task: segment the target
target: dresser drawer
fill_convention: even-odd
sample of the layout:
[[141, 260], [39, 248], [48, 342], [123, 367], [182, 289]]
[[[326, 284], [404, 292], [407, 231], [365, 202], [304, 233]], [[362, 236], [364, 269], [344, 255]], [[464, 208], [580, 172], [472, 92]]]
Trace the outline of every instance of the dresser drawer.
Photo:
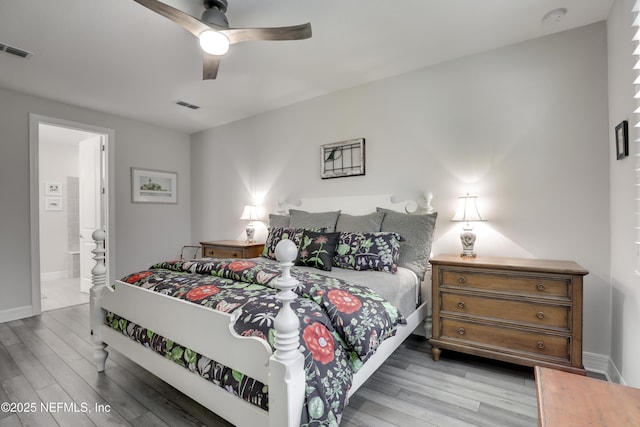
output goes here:
[[547, 276], [538, 274], [534, 275], [528, 275], [525, 273], [511, 273], [507, 275], [473, 270], [442, 269], [441, 272], [442, 277], [440, 286], [444, 288], [448, 287], [472, 289], [507, 293], [511, 294], [515, 293], [540, 297], [547, 297], [561, 299], [570, 299], [570, 294], [571, 276], [565, 278], [554, 276]]
[[203, 256], [210, 258], [243, 258], [243, 253], [242, 249], [235, 249], [223, 247], [203, 247]]
[[571, 327], [570, 320], [571, 307], [550, 305], [534, 302], [523, 302], [512, 300], [442, 292], [441, 312], [445, 313], [449, 312], [459, 314], [479, 316], [527, 324], [542, 327], [555, 328], [565, 331], [569, 331]]
[[467, 322], [460, 320], [443, 318], [441, 339], [458, 340], [477, 344], [481, 347], [520, 352], [537, 357], [550, 357], [570, 361], [570, 338], [545, 334], [476, 323]]

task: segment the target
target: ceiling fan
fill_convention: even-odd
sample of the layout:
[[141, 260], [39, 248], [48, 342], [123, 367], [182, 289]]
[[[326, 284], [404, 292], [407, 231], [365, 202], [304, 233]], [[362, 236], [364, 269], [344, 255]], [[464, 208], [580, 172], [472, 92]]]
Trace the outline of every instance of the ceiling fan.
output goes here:
[[203, 0], [205, 9], [200, 20], [171, 6], [156, 0], [133, 0], [138, 3], [180, 25], [199, 39], [203, 52], [203, 80], [216, 79], [221, 58], [228, 50], [231, 44], [247, 41], [262, 40], [295, 40], [311, 38], [311, 23], [292, 26], [267, 28], [229, 28], [229, 24], [225, 13], [228, 6], [227, 0]]

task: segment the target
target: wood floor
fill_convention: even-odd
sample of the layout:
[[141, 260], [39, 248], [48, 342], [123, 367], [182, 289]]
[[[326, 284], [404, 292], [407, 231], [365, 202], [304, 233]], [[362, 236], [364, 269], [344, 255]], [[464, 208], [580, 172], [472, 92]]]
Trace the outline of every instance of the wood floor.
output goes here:
[[[0, 404], [7, 402], [22, 412], [0, 411], [0, 426], [114, 426], [118, 425], [149, 426], [229, 426], [226, 422], [113, 350], [110, 351], [106, 372], [98, 375], [91, 362], [91, 346], [87, 327], [89, 312], [87, 304], [46, 312], [37, 317], [0, 324]], [[444, 351], [438, 364], [431, 360], [429, 347], [424, 339], [410, 337], [352, 398], [344, 414], [341, 426], [493, 426], [536, 426], [537, 422], [535, 387], [532, 369], [498, 363]], [[48, 412], [41, 407], [41, 402], [48, 406]]]

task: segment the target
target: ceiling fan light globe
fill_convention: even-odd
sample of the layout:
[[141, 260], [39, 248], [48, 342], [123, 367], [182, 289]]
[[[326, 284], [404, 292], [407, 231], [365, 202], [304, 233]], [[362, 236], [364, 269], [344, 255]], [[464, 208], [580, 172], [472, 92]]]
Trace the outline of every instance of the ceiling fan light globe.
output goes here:
[[224, 34], [217, 31], [210, 30], [206, 30], [201, 33], [199, 37], [200, 43], [201, 48], [207, 53], [213, 55], [223, 55], [227, 53], [229, 49], [230, 43], [228, 37]]

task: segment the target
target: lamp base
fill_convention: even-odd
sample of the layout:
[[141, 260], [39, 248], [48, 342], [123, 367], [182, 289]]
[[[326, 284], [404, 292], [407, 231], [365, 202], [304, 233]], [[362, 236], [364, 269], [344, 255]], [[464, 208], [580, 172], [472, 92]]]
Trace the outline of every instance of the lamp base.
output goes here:
[[255, 232], [255, 228], [253, 224], [254, 223], [250, 223], [246, 226], [245, 230], [247, 238], [246, 238], [245, 242], [248, 243], [255, 243], [254, 236]]
[[460, 235], [463, 251], [460, 255], [463, 258], [475, 258], [476, 254], [474, 251], [474, 247], [476, 239], [476, 235], [471, 227], [468, 226], [463, 228], [463, 230]]

